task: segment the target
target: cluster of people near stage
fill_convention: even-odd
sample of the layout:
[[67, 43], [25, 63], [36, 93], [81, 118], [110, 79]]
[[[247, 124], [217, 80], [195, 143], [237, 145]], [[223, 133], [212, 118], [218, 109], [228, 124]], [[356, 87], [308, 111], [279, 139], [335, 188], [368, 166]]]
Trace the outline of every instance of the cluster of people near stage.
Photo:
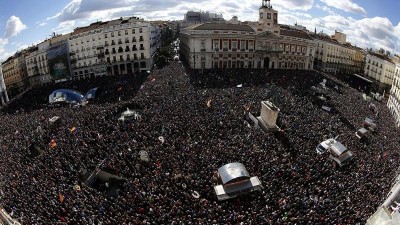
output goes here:
[[[360, 93], [340, 81], [312, 71], [238, 69], [194, 71], [186, 69], [177, 61], [161, 69], [154, 70], [145, 81], [130, 76], [97, 78], [90, 81], [77, 81], [40, 88], [35, 88], [11, 104], [0, 117], [0, 159], [1, 191], [0, 206], [24, 224], [55, 224], [60, 221], [69, 224], [358, 224], [363, 224], [383, 201], [399, 166], [399, 142], [393, 120], [384, 102], [373, 102], [380, 113], [373, 112]], [[252, 176], [259, 176], [264, 190], [248, 193], [226, 201], [218, 201], [213, 188], [218, 182], [216, 173], [219, 167], [232, 162], [242, 162]], [[84, 92], [96, 86], [103, 92], [92, 102], [80, 108], [68, 106], [56, 107], [47, 105], [48, 93], [63, 86]], [[254, 126], [248, 118], [248, 113], [258, 116], [263, 100], [270, 100], [280, 109], [278, 123], [282, 130], [278, 133], [266, 133]], [[354, 153], [354, 159], [343, 167], [339, 167], [325, 155], [317, 154], [315, 148], [322, 141], [334, 137]], [[120, 178], [116, 195], [109, 195], [106, 190], [110, 184], [98, 187], [87, 185], [87, 175], [100, 171], [106, 171]], [[366, 117], [373, 119], [379, 128], [368, 136], [368, 142], [361, 142], [354, 134]], [[120, 114], [128, 108], [141, 115], [135, 119], [119, 121]], [[322, 109], [316, 98], [324, 95], [326, 104], [335, 109], [330, 112]], [[60, 116], [60, 122], [56, 124], [49, 123], [49, 118]], [[32, 157], [31, 151], [35, 148], [43, 150], [38, 156]], [[140, 157], [141, 151], [148, 153], [148, 162]], [[325, 78], [326, 84], [320, 85]]]

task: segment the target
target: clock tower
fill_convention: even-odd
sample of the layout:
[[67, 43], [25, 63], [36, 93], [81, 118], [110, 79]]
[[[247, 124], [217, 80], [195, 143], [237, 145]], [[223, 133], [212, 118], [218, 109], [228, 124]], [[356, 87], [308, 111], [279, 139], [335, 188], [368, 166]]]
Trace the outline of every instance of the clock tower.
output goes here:
[[270, 0], [262, 0], [262, 4], [259, 10], [259, 19], [257, 29], [257, 33], [266, 32], [264, 31], [269, 31], [278, 35], [280, 30], [278, 22], [278, 11], [274, 10], [271, 4]]

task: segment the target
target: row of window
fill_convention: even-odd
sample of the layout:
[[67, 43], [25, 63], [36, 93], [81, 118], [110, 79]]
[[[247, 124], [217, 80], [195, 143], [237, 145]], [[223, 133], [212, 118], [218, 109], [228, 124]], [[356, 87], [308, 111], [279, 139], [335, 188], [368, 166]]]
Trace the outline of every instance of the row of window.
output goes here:
[[[138, 42], [136, 41], [143, 42], [144, 40], [144, 38], [141, 34], [137, 40], [136, 36], [132, 37], [133, 38], [127, 37], [123, 40], [125, 40], [123, 43], [122, 39], [118, 39], [117, 42], [115, 40], [111, 40], [111, 45], [117, 45], [116, 44], [116, 43], [120, 44], [134, 42]], [[88, 49], [97, 47], [96, 43], [94, 42], [92, 44], [92, 47], [88, 46], [86, 48], [83, 46], [81, 46], [81, 50], [84, 51], [84, 49]], [[79, 44], [79, 42], [74, 42], [76, 43], [71, 43], [71, 47], [75, 46]], [[105, 46], [106, 46], [110, 45], [110, 43], [107, 39], [105, 42]], [[82, 39], [80, 44], [83, 44], [84, 42]], [[89, 39], [88, 38], [86, 42], [89, 43]], [[94, 37], [93, 40], [93, 41], [95, 41]], [[101, 38], [98, 39], [101, 40]], [[77, 48], [76, 50], [78, 50]], [[74, 51], [73, 49], [72, 51]]]
[[[108, 57], [106, 58], [106, 62], [109, 63], [121, 62], [135, 60], [141, 60], [146, 59], [145, 54], [143, 53], [141, 53], [139, 57], [137, 54], [133, 54], [132, 56], [129, 54], [125, 55], [125, 57], [122, 55], [118, 56], [120, 57], [114, 56], [112, 58]], [[86, 66], [90, 66], [99, 64], [104, 63], [104, 60], [102, 59], [95, 59], [93, 60], [91, 59], [86, 61], [80, 62], [79, 62], [75, 65], [78, 67]], [[73, 64], [75, 64], [74, 62]]]
[[[114, 48], [110, 49], [107, 49], [103, 52], [102, 50], [98, 51], [100, 52], [94, 51], [92, 53], [91, 55], [89, 51], [86, 55], [86, 53], [78, 54], [76, 58], [75, 57], [74, 55], [71, 55], [71, 59], [80, 60], [95, 57], [100, 57], [98, 58], [104, 57], [104, 55], [114, 54], [126, 52], [135, 51], [141, 51], [145, 50], [143, 44], [140, 44], [140, 46], [138, 49], [136, 45], [134, 45], [132, 46], [132, 50], [129, 46], [125, 46], [125, 48], [119, 47], [118, 49]], [[142, 52], [141, 54], [143, 54]]]
[[129, 72], [133, 72], [133, 69], [139, 69], [137, 68], [138, 66], [143, 69], [145, 69], [147, 67], [147, 63], [145, 62], [141, 62], [136, 65], [134, 64], [126, 64], [128, 65], [123, 64], [119, 65], [114, 65], [113, 67], [109, 67], [108, 66], [107, 71], [103, 68], [99, 68], [101, 69], [95, 71], [95, 70], [92, 69], [88, 70], [83, 70], [75, 71], [74, 73], [75, 77], [81, 76], [79, 77], [82, 79], [90, 76], [99, 75], [104, 75], [107, 73], [112, 73], [116, 74]]
[[28, 61], [26, 62], [31, 64], [47, 60], [47, 55], [40, 55], [42, 56], [33, 57], [27, 60]]
[[[113, 34], [116, 33], [117, 36], [121, 36], [124, 33], [125, 35], [129, 35], [129, 30], [125, 30], [123, 33], [122, 31], [118, 31], [116, 32], [112, 31], [108, 33], [106, 33], [104, 34], [104, 38], [112, 37], [116, 36]], [[131, 29], [131, 34], [136, 34], [136, 29]], [[138, 33], [143, 33], [143, 28], [139, 28], [138, 31]]]

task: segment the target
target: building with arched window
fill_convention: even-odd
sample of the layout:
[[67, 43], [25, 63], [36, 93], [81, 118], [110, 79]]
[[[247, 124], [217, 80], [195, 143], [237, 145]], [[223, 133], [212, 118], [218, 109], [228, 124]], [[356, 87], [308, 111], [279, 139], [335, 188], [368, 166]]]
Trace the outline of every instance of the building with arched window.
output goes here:
[[181, 30], [180, 43], [182, 58], [191, 68], [198, 69], [225, 68], [243, 68], [276, 69], [280, 68], [287, 69], [313, 69], [315, 49], [315, 43], [306, 31], [289, 29], [282, 27], [278, 24], [278, 11], [273, 8], [269, 0], [263, 0], [259, 12], [259, 19], [257, 23], [240, 23], [235, 19], [235, 23], [206, 23], [193, 25]]

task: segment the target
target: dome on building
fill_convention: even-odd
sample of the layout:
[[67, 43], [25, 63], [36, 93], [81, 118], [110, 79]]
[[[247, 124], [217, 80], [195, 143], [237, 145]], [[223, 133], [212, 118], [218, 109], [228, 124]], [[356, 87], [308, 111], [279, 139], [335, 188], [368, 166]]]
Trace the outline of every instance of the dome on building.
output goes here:
[[65, 102], [68, 103], [77, 103], [81, 102], [84, 98], [84, 97], [81, 93], [74, 90], [68, 89], [59, 89], [52, 92], [49, 97], [49, 103]]

